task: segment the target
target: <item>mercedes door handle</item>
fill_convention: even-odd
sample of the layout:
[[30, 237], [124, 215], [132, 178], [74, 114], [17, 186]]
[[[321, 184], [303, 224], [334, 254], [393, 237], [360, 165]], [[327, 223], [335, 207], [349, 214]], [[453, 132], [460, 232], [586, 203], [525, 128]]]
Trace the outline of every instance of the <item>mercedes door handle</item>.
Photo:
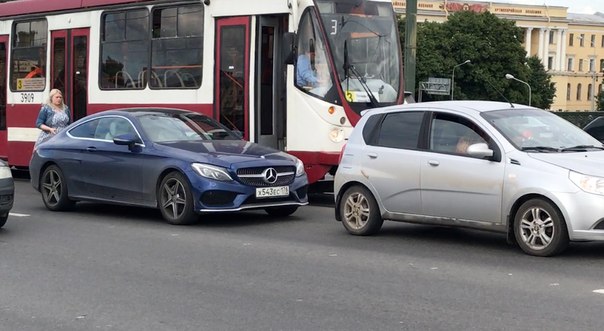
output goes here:
[[428, 161], [428, 164], [435, 167], [440, 165], [441, 164], [437, 161], [435, 160], [432, 160]]
[[94, 152], [98, 149], [95, 147], [89, 146], [91, 147], [87, 147], [86, 150], [86, 151], [90, 152]]

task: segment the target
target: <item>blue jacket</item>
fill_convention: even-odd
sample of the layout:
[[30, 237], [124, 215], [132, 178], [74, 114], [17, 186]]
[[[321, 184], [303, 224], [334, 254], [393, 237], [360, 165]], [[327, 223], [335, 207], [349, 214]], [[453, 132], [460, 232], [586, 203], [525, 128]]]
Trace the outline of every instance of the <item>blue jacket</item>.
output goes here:
[[[41, 125], [44, 124], [48, 125], [54, 113], [53, 109], [48, 105], [44, 104], [41, 109], [39, 113], [38, 117], [36, 121], [36, 128], [40, 128]], [[71, 123], [71, 119], [69, 107], [66, 106], [65, 111], [69, 120], [67, 121]]]

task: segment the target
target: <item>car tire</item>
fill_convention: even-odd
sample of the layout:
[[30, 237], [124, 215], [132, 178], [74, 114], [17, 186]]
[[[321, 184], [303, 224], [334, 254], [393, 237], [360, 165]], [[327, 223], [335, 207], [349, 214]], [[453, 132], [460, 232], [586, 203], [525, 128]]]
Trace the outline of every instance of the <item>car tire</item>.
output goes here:
[[41, 177], [40, 184], [40, 189], [43, 201], [47, 209], [54, 211], [63, 211], [72, 208], [75, 202], [70, 199], [69, 200], [67, 184], [64, 176], [60, 168], [54, 164], [45, 169]]
[[9, 215], [8, 214], [8, 213], [5, 215], [0, 216], [0, 228], [2, 228], [6, 223]]
[[168, 223], [176, 225], [187, 225], [196, 221], [198, 217], [193, 208], [193, 197], [188, 180], [180, 172], [171, 172], [163, 178], [157, 192], [157, 196], [159, 208], [163, 217]]
[[339, 203], [340, 219], [346, 230], [350, 233], [356, 235], [369, 235], [377, 233], [380, 230], [383, 223], [376, 200], [369, 190], [361, 186], [352, 186], [345, 191]]
[[273, 207], [265, 208], [266, 213], [272, 216], [279, 217], [286, 217], [291, 215], [295, 212], [296, 212], [299, 206], [281, 206], [279, 207]]
[[516, 240], [521, 249], [527, 254], [537, 256], [552, 256], [561, 252], [567, 247], [569, 242], [568, 231], [564, 220], [558, 209], [548, 201], [541, 199], [531, 199], [522, 204], [515, 215], [513, 228]]

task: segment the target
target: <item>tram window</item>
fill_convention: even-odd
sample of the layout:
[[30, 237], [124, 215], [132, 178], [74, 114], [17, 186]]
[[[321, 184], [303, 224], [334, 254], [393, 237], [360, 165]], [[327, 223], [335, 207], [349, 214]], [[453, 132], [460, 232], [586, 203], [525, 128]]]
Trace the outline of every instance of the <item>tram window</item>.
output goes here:
[[44, 91], [46, 79], [47, 37], [48, 32], [46, 20], [37, 20], [35, 21], [19, 22], [14, 24], [13, 37], [13, 44], [11, 57], [10, 82], [11, 90], [16, 91]]
[[295, 67], [295, 82], [296, 86], [310, 94], [322, 98], [324, 98], [334, 84], [330, 74], [329, 63], [323, 41], [317, 27], [317, 20], [311, 15], [311, 11], [306, 11], [301, 19], [298, 31], [297, 59]]
[[148, 51], [149, 18], [148, 9], [137, 9], [114, 13], [111, 12], [104, 14], [102, 20], [103, 30], [100, 58], [101, 65], [99, 81], [101, 89], [141, 89], [145, 87], [144, 77], [140, 74], [148, 67], [149, 49]]
[[153, 10], [152, 16], [153, 36], [151, 48], [151, 71], [145, 70], [140, 74], [149, 81], [149, 86], [154, 89], [197, 88], [201, 86], [202, 74], [202, 54], [204, 14], [204, 8], [202, 4], [173, 7], [159, 7]]

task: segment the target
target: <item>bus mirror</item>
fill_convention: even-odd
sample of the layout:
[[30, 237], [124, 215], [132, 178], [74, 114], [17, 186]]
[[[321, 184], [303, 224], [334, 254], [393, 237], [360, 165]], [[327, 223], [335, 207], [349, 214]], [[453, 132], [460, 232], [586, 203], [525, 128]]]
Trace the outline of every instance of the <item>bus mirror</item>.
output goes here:
[[282, 55], [285, 64], [294, 64], [295, 53], [294, 49], [295, 41], [295, 33], [290, 32], [286, 32], [283, 36], [282, 47]]

